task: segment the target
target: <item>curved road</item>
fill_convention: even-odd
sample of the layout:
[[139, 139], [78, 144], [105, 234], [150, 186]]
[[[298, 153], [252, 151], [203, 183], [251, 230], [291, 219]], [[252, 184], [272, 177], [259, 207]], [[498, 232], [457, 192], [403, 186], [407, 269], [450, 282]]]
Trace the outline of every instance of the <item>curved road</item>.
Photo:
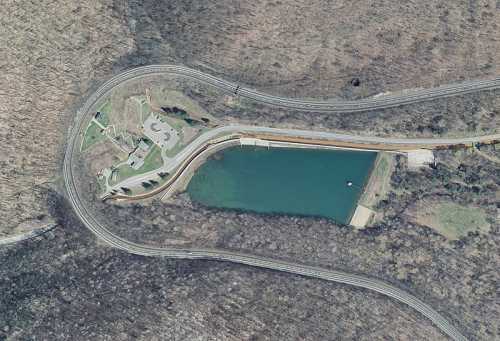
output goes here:
[[[393, 107], [425, 101], [488, 90], [494, 90], [500, 88], [500, 77], [489, 80], [474, 80], [458, 83], [449, 84], [434, 88], [412, 90], [402, 94], [393, 94], [353, 101], [342, 101], [338, 100], [326, 101], [319, 101], [295, 99], [269, 95], [250, 88], [244, 87], [235, 83], [218, 78], [200, 71], [183, 66], [171, 65], [150, 65], [136, 68], [126, 71], [112, 78], [103, 84], [89, 99], [87, 103], [92, 102], [105, 95], [116, 86], [124, 82], [152, 75], [161, 75], [170, 74], [188, 77], [215, 88], [231, 93], [236, 93], [242, 97], [268, 104], [292, 109], [339, 113], [344, 112], [358, 112]], [[84, 106], [83, 110], [89, 109]]]
[[[225, 261], [291, 273], [355, 286], [375, 291], [395, 299], [408, 305], [428, 318], [447, 335], [455, 340], [466, 340], [465, 336], [439, 313], [414, 296], [398, 288], [378, 280], [363, 276], [247, 254], [213, 249], [187, 249], [163, 248], [133, 243], [114, 234], [105, 226], [95, 219], [80, 197], [78, 188], [73, 175], [73, 159], [78, 153], [78, 135], [84, 126], [87, 116], [100, 99], [107, 95], [117, 86], [126, 81], [156, 74], [174, 74], [190, 77], [221, 90], [234, 93], [237, 88], [235, 84], [186, 67], [169, 65], [154, 65], [132, 69], [114, 77], [102, 85], [85, 103], [76, 117], [76, 123], [70, 132], [63, 170], [68, 197], [76, 213], [88, 229], [101, 239], [112, 246], [134, 254], [148, 256], [160, 256], [184, 259], [204, 259]], [[500, 87], [500, 78], [492, 80], [467, 82], [443, 86], [438, 88], [412, 91], [398, 96], [392, 95], [355, 101], [309, 101], [272, 96], [250, 89], [242, 87], [238, 89], [238, 95], [260, 102], [294, 109], [333, 112], [355, 112], [390, 107], [484, 90], [496, 89]], [[422, 139], [388, 139], [361, 137], [355, 137], [357, 141], [366, 139], [380, 143], [421, 143]], [[482, 141], [483, 137], [465, 139], [426, 139], [428, 144], [438, 145], [447, 140], [446, 144], [462, 143]], [[318, 137], [328, 133], [293, 131], [294, 134], [310, 136], [312, 134]], [[290, 135], [289, 131], [271, 128], [262, 128], [269, 132]], [[353, 136], [336, 134], [336, 138], [343, 136]], [[499, 137], [495, 135], [486, 138], [490, 139]]]

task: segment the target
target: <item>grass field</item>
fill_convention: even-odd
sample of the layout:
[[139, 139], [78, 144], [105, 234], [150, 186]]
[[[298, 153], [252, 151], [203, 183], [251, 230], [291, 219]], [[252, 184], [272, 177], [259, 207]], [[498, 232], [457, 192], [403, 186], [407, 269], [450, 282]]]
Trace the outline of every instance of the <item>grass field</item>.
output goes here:
[[99, 123], [106, 127], [108, 126], [109, 122], [109, 115], [111, 111], [111, 101], [109, 100], [101, 106], [98, 111], [102, 114], [97, 119], [97, 120]]
[[485, 219], [485, 215], [483, 211], [477, 208], [469, 207], [465, 207], [452, 203], [440, 204], [437, 209], [440, 225], [440, 231], [446, 236], [451, 239], [456, 239], [466, 235], [471, 231], [487, 232], [489, 228], [489, 224]]
[[182, 132], [182, 129], [189, 126], [189, 124], [185, 122], [185, 121], [181, 119], [173, 118], [169, 117], [164, 114], [160, 116], [162, 121], [166, 122], [167, 123], [180, 133]]
[[106, 138], [107, 137], [100, 133], [101, 129], [96, 123], [92, 122], [91, 122], [87, 128], [84, 137], [81, 149], [81, 151], [84, 151], [94, 144], [106, 139]]
[[122, 165], [116, 169], [117, 174], [116, 181], [110, 181], [110, 185], [113, 185], [122, 181], [130, 177], [138, 175], [157, 169], [163, 165], [163, 160], [161, 156], [161, 149], [155, 145], [146, 157], [144, 164], [137, 170], [134, 169], [127, 165]]
[[474, 231], [481, 232], [489, 232], [490, 224], [486, 221], [484, 212], [480, 209], [476, 207], [466, 207], [455, 203], [447, 202], [445, 203], [433, 204], [423, 209], [423, 214], [419, 217], [418, 221], [432, 228], [442, 235], [451, 240], [456, 240], [468, 234], [468, 232]]
[[138, 106], [140, 106], [139, 108], [141, 117], [141, 122], [144, 123], [151, 112], [152, 111], [150, 106], [145, 99], [143, 103]]

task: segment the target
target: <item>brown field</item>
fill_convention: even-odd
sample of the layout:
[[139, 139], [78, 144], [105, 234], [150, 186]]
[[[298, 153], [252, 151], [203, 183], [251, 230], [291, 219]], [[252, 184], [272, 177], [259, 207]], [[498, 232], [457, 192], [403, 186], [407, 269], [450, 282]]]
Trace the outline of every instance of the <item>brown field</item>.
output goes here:
[[117, 132], [126, 131], [133, 134], [137, 134], [139, 136], [142, 134], [140, 128], [142, 124], [140, 114], [140, 107], [138, 103], [134, 99], [130, 98], [118, 100], [113, 98], [113, 106], [112, 113], [110, 116], [110, 123], [114, 125], [117, 131]]

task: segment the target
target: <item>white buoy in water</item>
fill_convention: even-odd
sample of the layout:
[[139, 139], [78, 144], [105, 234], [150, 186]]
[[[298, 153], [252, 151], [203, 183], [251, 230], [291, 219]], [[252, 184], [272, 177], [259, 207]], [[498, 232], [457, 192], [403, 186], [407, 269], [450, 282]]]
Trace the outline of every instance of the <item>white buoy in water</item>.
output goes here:
[[347, 181], [347, 186], [350, 187], [354, 184], [353, 183], [352, 181]]

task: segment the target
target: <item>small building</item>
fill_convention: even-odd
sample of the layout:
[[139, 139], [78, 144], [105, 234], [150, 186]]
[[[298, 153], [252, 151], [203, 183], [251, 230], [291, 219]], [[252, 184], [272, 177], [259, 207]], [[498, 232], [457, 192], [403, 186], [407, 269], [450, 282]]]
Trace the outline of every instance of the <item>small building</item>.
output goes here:
[[179, 139], [179, 135], [177, 131], [167, 123], [161, 120], [159, 115], [155, 113], [151, 113], [146, 120], [143, 125], [144, 134], [154, 143], [163, 149], [171, 149], [178, 143]]
[[149, 153], [150, 147], [149, 145], [142, 140], [141, 140], [136, 148], [129, 156], [127, 160], [127, 164], [132, 168], [136, 170], [138, 170], [144, 164], [144, 160], [148, 153]]

